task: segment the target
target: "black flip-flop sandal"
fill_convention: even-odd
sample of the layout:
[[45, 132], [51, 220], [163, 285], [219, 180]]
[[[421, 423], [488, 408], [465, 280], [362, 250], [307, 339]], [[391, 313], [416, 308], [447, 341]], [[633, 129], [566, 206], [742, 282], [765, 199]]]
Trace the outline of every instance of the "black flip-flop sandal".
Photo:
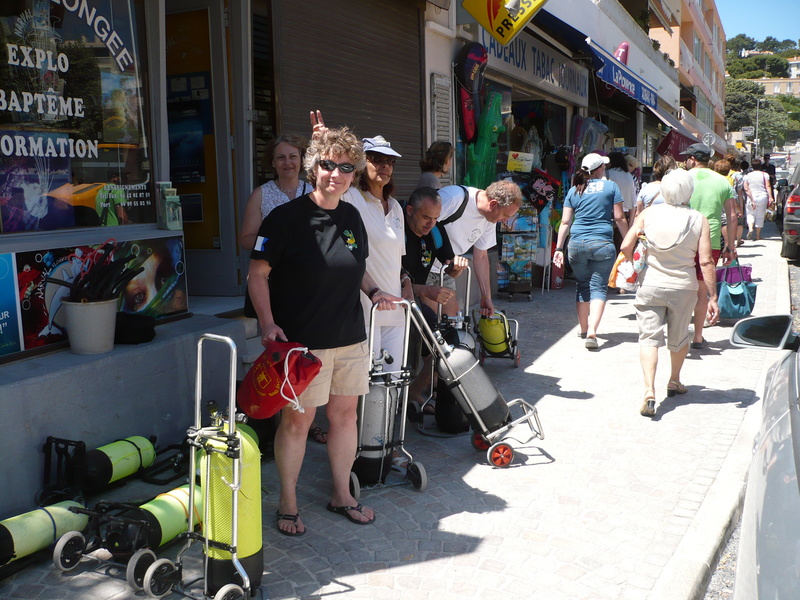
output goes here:
[[359, 525], [367, 525], [373, 523], [376, 517], [374, 516], [369, 521], [361, 521], [351, 516], [348, 511], [356, 511], [365, 516], [363, 511], [364, 507], [363, 504], [359, 503], [355, 506], [334, 507], [328, 502], [327, 509], [328, 511], [345, 516], [350, 521]]
[[277, 525], [279, 521], [283, 520], [292, 521], [297, 530], [297, 521], [299, 517], [299, 512], [295, 514], [287, 514], [276, 511], [276, 527], [281, 534], [291, 537], [299, 537], [304, 535], [307, 530], [291, 532], [280, 529]]

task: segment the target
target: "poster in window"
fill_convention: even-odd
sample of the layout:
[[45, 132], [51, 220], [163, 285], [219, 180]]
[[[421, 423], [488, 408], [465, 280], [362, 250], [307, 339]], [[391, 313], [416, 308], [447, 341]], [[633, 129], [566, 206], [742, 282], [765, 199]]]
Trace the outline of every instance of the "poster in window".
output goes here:
[[169, 105], [168, 116], [169, 148], [170, 156], [170, 178], [173, 184], [200, 182], [205, 182], [204, 131], [201, 103], [196, 101], [188, 101]]
[[[163, 317], [188, 311], [184, 247], [181, 236], [121, 242], [110, 240], [105, 244], [77, 246], [15, 253], [16, 284], [14, 288], [19, 298], [19, 321], [21, 325], [22, 350], [28, 350], [65, 340], [68, 334], [60, 302], [69, 295], [69, 287], [46, 281], [48, 277], [71, 282], [95, 259], [98, 252], [111, 251], [117, 256], [133, 255], [130, 268], [143, 267], [143, 271], [130, 281], [122, 291], [119, 302], [120, 311]], [[0, 315], [8, 309], [1, 281], [0, 283]], [[0, 274], [2, 274], [2, 258], [0, 254]]]
[[65, 2], [30, 0], [13, 4], [0, 13], [0, 29], [3, 33], [3, 58], [0, 63], [0, 203], [2, 233], [40, 231], [100, 225], [94, 199], [89, 192], [108, 182], [108, 171], [118, 171], [122, 188], [136, 188], [139, 211], [135, 222], [155, 223], [149, 153], [145, 128], [147, 107], [144, 75], [148, 67], [138, 49], [144, 47], [144, 0], [104, 0]]
[[[17, 352], [22, 349], [21, 330], [19, 319], [19, 307], [15, 271], [14, 254], [0, 254], [0, 356]], [[20, 296], [24, 294], [27, 290], [20, 288]]]
[[0, 169], [0, 215], [2, 219], [2, 232], [7, 233], [51, 230], [75, 226], [75, 212], [71, 195], [61, 196], [56, 191], [69, 182], [71, 159], [60, 150], [70, 144], [67, 134], [42, 132], [25, 132], [9, 130], [0, 130], [0, 141], [13, 138], [15, 156], [2, 155]]

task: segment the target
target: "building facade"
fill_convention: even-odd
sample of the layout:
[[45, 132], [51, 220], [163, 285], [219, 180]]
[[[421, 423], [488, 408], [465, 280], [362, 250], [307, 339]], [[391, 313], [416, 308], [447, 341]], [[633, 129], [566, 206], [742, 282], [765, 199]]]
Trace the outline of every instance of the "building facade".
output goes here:
[[678, 72], [680, 87], [681, 122], [699, 139], [709, 143], [719, 155], [726, 153], [724, 108], [725, 104], [725, 34], [714, 0], [682, 0], [675, 13], [680, 22], [670, 31], [662, 27], [651, 27], [650, 37], [659, 42], [661, 47], [675, 63]]

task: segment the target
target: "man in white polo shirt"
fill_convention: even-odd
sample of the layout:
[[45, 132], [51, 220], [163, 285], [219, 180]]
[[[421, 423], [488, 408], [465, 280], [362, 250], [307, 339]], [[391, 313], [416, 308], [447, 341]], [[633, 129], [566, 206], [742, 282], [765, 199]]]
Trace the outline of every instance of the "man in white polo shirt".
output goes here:
[[[499, 181], [493, 183], [484, 190], [456, 185], [444, 187], [438, 191], [442, 201], [442, 209], [439, 221], [446, 229], [454, 254], [458, 257], [473, 248], [473, 268], [481, 296], [480, 306], [482, 315], [489, 316], [495, 313], [491, 295], [488, 250], [496, 245], [496, 223], [513, 217], [521, 206], [522, 196], [520, 188], [511, 181]], [[442, 264], [436, 261], [427, 280], [429, 285], [438, 285]], [[455, 316], [458, 310], [458, 299], [454, 296], [443, 308], [444, 315]], [[444, 286], [455, 290], [455, 281], [445, 273]]]

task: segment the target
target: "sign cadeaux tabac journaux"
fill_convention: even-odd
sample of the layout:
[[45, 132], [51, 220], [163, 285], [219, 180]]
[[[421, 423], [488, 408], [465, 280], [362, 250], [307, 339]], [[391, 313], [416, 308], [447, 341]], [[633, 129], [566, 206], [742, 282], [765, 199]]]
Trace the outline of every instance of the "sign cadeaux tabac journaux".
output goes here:
[[[509, 43], [525, 26], [548, 0], [463, 0], [462, 5], [495, 40], [502, 45]], [[511, 11], [505, 6], [512, 6]]]

